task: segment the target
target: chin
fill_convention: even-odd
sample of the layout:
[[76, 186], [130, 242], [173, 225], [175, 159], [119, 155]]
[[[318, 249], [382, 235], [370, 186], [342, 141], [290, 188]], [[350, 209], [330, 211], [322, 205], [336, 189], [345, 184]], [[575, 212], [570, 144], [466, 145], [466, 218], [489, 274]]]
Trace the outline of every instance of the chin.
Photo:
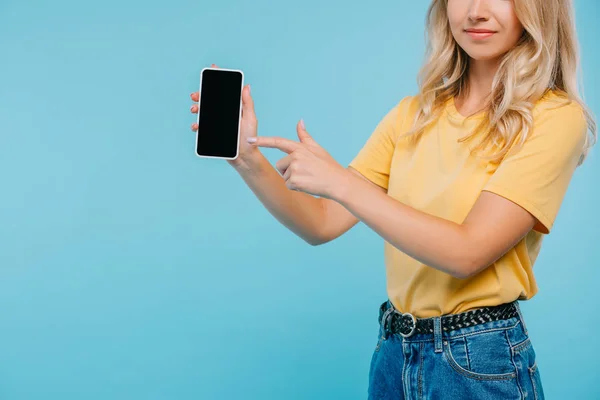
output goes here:
[[497, 60], [502, 55], [501, 53], [493, 52], [470, 51], [466, 51], [467, 55], [472, 59], [476, 61], [488, 61]]

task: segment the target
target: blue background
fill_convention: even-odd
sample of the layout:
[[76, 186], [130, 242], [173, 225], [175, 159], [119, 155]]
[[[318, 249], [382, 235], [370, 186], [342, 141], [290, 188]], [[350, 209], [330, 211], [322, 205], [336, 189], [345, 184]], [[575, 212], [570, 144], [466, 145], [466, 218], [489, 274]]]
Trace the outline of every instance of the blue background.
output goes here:
[[[226, 162], [195, 157], [189, 94], [198, 88], [199, 71], [210, 64], [243, 69], [252, 86], [262, 135], [295, 138], [295, 122], [304, 117], [309, 132], [344, 165], [351, 160], [386, 112], [403, 96], [416, 93], [416, 75], [422, 60], [426, 1], [326, 2], [236, 1], [30, 1], [0, 0], [0, 399], [366, 399], [368, 364], [377, 339], [376, 309], [385, 296], [383, 241], [362, 224], [334, 242], [312, 248], [274, 221]], [[533, 338], [548, 398], [592, 399], [600, 396], [597, 383], [599, 350], [595, 343], [599, 299], [598, 206], [600, 165], [595, 150], [574, 177], [552, 234], [547, 237], [536, 266], [541, 293], [522, 307]], [[596, 115], [600, 115], [599, 3], [595, 0], [576, 1], [587, 101]], [[269, 149], [266, 154], [274, 163], [282, 155]]]

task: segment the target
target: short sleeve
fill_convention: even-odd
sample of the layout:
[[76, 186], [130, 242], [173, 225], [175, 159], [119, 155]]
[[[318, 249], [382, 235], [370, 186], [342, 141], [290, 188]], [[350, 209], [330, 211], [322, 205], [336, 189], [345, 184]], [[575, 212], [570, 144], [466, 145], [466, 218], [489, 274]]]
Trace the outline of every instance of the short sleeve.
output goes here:
[[391, 163], [397, 138], [402, 120], [402, 111], [405, 107], [404, 104], [408, 98], [405, 98], [394, 106], [380, 121], [362, 148], [350, 163], [349, 166], [356, 170], [369, 180], [377, 185], [386, 189], [388, 188]]
[[483, 190], [495, 193], [510, 200], [524, 208], [537, 219], [534, 230], [546, 234], [550, 232], [582, 152], [587, 132], [587, 122], [580, 106], [574, 102], [557, 108], [548, 108], [540, 111], [536, 117], [534, 113], [534, 123], [532, 132], [520, 149], [508, 153], [486, 185]]

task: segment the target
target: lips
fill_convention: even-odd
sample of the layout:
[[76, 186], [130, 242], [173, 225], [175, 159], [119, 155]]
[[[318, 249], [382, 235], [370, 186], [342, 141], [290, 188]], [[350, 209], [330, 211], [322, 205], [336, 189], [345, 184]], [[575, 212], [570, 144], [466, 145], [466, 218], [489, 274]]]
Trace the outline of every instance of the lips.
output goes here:
[[495, 35], [496, 31], [485, 29], [466, 29], [465, 32], [474, 39], [485, 39], [491, 37], [494, 33]]

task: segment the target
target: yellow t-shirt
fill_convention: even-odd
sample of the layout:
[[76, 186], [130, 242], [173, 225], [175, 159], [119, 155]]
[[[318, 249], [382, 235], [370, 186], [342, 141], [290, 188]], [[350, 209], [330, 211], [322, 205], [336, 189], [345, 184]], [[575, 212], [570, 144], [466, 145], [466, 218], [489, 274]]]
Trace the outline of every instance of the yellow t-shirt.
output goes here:
[[460, 143], [456, 140], [464, 136], [476, 126], [483, 113], [466, 118], [457, 112], [453, 99], [449, 100], [442, 115], [435, 125], [427, 129], [416, 145], [409, 145], [409, 139], [398, 137], [410, 129], [417, 110], [416, 97], [406, 97], [396, 104], [380, 122], [364, 146], [350, 165], [372, 182], [388, 190], [388, 195], [407, 205], [432, 215], [461, 224], [483, 190], [493, 192], [518, 204], [537, 218], [536, 226], [513, 248], [488, 268], [467, 279], [459, 279], [423, 264], [385, 242], [385, 255], [388, 298], [402, 312], [410, 312], [417, 317], [423, 318], [466, 311], [473, 308], [504, 303], [519, 299], [529, 299], [537, 293], [538, 289], [532, 268], [540, 250], [543, 235], [550, 232], [582, 151], [587, 132], [586, 120], [580, 106], [574, 102], [560, 107], [558, 94], [549, 91], [535, 106], [533, 131], [518, 153], [511, 152], [499, 163], [483, 161], [470, 154], [468, 149], [478, 143], [478, 138]]

